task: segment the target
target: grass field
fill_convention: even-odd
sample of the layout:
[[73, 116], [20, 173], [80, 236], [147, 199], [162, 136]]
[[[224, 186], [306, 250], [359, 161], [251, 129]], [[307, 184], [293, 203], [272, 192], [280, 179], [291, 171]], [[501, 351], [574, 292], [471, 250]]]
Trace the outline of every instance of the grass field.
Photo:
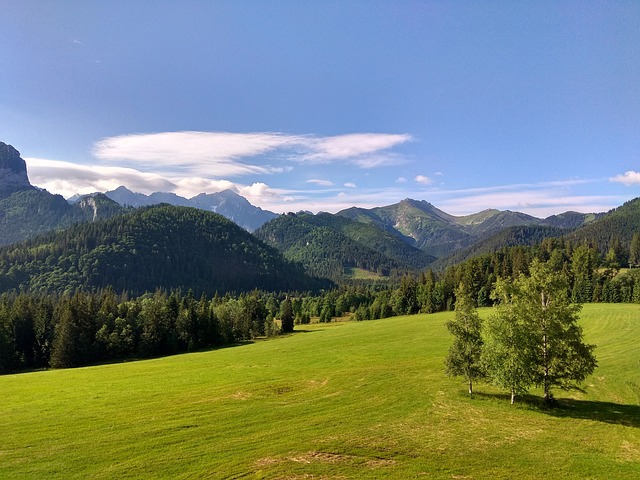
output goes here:
[[385, 278], [384, 276], [378, 273], [354, 267], [345, 268], [345, 277], [356, 280], [380, 280]]
[[282, 338], [213, 351], [145, 361], [87, 368], [38, 372], [0, 377], [0, 478], [275, 478], [298, 479], [365, 478], [470, 478], [565, 478], [640, 479], [640, 305], [586, 305], [582, 317], [587, 342], [596, 343], [599, 367], [586, 384], [586, 392], [557, 392], [562, 408], [547, 410], [541, 404], [537, 392], [511, 406], [506, 395], [484, 384], [477, 385], [477, 397], [469, 399], [464, 381], [443, 376], [443, 358], [451, 341], [443, 325], [450, 313], [367, 321], [305, 326], [305, 331]]

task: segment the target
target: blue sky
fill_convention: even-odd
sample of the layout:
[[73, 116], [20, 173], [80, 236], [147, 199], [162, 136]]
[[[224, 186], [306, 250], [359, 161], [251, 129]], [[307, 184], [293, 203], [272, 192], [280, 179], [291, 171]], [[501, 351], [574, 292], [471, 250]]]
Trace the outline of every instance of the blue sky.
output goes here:
[[3, 0], [0, 34], [0, 141], [14, 145], [27, 161], [31, 183], [63, 195], [110, 190], [122, 184], [138, 192], [172, 191], [187, 197], [232, 188], [258, 206], [278, 212], [305, 210], [334, 212], [350, 206], [372, 207], [391, 204], [406, 198], [425, 200], [452, 214], [468, 214], [487, 208], [518, 210], [542, 217], [569, 210], [589, 212], [608, 210], [640, 195], [640, 3], [636, 1], [267, 1], [47, 1]]

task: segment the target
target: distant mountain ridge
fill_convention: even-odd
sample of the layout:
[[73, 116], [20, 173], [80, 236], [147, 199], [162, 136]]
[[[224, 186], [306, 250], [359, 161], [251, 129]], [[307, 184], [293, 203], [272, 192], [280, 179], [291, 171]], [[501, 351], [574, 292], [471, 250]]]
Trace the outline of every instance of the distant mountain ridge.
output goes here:
[[490, 209], [466, 216], [454, 216], [440, 210], [428, 202], [406, 199], [396, 204], [368, 209], [354, 207], [340, 211], [336, 215], [375, 225], [385, 231], [393, 233], [413, 245], [436, 257], [444, 257], [456, 251], [470, 247], [477, 242], [490, 237], [507, 228], [523, 226], [546, 226], [560, 228], [574, 229], [598, 219], [600, 214], [584, 214], [572, 212], [541, 219], [520, 212], [504, 211]]
[[231, 220], [249, 232], [255, 231], [265, 223], [277, 217], [277, 214], [260, 208], [253, 205], [243, 197], [230, 190], [209, 194], [202, 193], [189, 199], [180, 196], [174, 193], [156, 192], [149, 195], [134, 192], [121, 185], [117, 189], [104, 193], [107, 197], [123, 206], [140, 207], [166, 203], [171, 205], [192, 207], [218, 213]]

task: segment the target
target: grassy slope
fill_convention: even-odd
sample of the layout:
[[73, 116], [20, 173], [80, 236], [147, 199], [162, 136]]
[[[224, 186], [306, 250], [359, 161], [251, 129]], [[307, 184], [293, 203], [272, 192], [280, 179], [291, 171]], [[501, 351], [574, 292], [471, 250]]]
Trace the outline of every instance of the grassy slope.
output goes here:
[[587, 394], [557, 392], [565, 407], [556, 411], [545, 411], [533, 400], [510, 406], [506, 397], [484, 384], [477, 387], [478, 395], [470, 401], [462, 381], [444, 377], [442, 364], [450, 339], [443, 325], [451, 313], [388, 319], [382, 321], [308, 326], [308, 332], [270, 341], [214, 351], [132, 363], [0, 377], [0, 478], [135, 478], [139, 477], [214, 478], [639, 478], [640, 469], [640, 305], [589, 305], [584, 308], [583, 321], [587, 341], [596, 343], [600, 366], [588, 383]]

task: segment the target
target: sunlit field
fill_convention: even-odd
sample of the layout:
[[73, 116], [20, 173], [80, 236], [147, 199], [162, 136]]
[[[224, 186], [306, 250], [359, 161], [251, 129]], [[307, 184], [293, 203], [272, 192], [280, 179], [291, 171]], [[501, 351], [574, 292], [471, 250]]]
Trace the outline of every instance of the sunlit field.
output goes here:
[[392, 318], [384, 320], [297, 326], [294, 335], [216, 350], [145, 361], [66, 370], [55, 370], [0, 377], [0, 478], [353, 478], [571, 478], [640, 479], [640, 305], [597, 305], [585, 305], [581, 319], [587, 343], [597, 343], [598, 368], [585, 384], [585, 392], [554, 392], [560, 403], [557, 409], [545, 409], [537, 391], [510, 406], [507, 394], [485, 384], [477, 384], [474, 398], [469, 398], [464, 380], [444, 376], [443, 360], [451, 340], [443, 324], [453, 313]]

